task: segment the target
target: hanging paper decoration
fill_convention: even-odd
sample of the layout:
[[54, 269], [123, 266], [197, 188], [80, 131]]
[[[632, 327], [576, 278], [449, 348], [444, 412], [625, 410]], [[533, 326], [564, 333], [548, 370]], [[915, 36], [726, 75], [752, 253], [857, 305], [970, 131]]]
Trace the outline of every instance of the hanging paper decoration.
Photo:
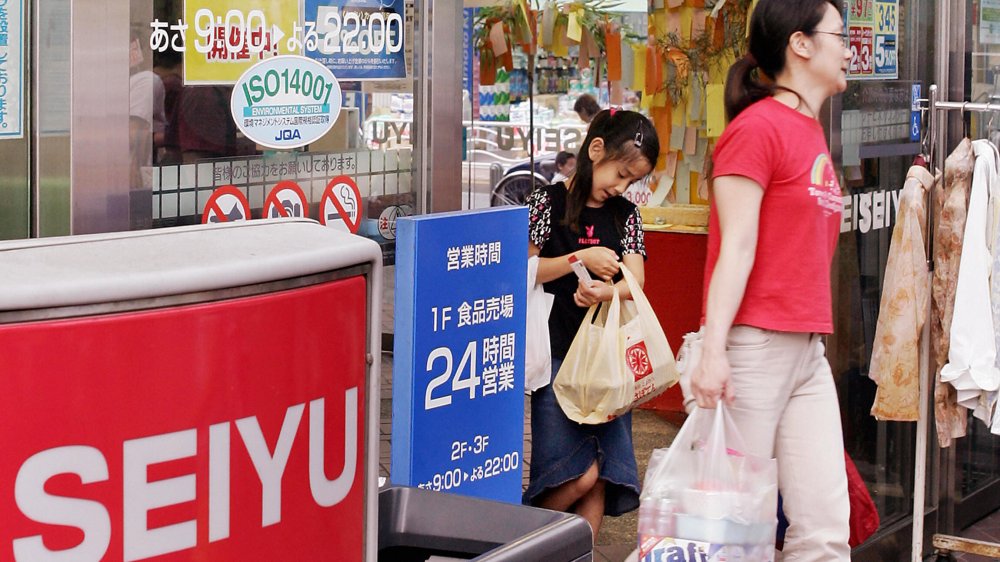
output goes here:
[[607, 64], [607, 77], [609, 81], [618, 81], [622, 80], [622, 55], [621, 34], [611, 23], [606, 27], [605, 37], [605, 41]]

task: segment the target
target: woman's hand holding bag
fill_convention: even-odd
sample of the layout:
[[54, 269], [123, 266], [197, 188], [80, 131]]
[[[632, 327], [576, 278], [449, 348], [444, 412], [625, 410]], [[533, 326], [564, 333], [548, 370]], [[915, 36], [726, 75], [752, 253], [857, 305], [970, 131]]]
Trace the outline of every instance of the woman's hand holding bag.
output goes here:
[[679, 377], [672, 351], [654, 312], [633, 274], [622, 264], [621, 269], [632, 296], [632, 301], [623, 301], [616, 290], [611, 301], [590, 307], [553, 382], [553, 389], [560, 405], [567, 417], [579, 423], [597, 424], [606, 422], [653, 398], [675, 383]]

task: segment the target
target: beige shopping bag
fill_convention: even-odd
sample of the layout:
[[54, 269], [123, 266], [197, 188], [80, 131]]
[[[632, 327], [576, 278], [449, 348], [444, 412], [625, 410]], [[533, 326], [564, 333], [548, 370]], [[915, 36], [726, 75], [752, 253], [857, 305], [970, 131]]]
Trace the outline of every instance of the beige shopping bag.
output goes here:
[[612, 301], [592, 306], [588, 311], [553, 382], [553, 390], [562, 409], [569, 418], [579, 423], [597, 424], [608, 421], [655, 397], [677, 382], [679, 376], [672, 351], [652, 308], [631, 272], [622, 264], [622, 272], [632, 295], [632, 301], [622, 301], [616, 293]]

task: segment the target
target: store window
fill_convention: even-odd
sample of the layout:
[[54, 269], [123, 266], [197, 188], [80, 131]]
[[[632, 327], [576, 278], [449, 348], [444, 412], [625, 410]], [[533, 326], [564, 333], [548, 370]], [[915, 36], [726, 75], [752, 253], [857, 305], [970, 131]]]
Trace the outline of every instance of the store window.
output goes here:
[[915, 450], [915, 423], [880, 421], [871, 415], [877, 387], [868, 376], [886, 272], [886, 263], [901, 190], [910, 166], [922, 151], [920, 139], [924, 124], [916, 100], [925, 95], [932, 78], [930, 71], [933, 53], [926, 38], [933, 37], [933, 2], [916, 0], [900, 0], [891, 2], [849, 1], [845, 7], [845, 23], [852, 52], [846, 93], [832, 100], [829, 125], [831, 150], [840, 163], [844, 210], [833, 274], [835, 302], [835, 331], [827, 340], [827, 352], [839, 392], [846, 450], [855, 462], [878, 508], [883, 538], [895, 524], [911, 515]]
[[[970, 413], [967, 420], [967, 437], [956, 441], [955, 460], [955, 480], [957, 489], [953, 491], [956, 503], [954, 527], [958, 530], [1000, 506], [1000, 466], [1000, 437], [991, 434], [990, 428]], [[965, 37], [964, 82], [961, 87], [965, 94], [963, 101], [1000, 103], [1000, 2], [993, 0], [969, 0], [965, 8], [965, 29], [972, 31]], [[987, 139], [996, 144], [1000, 143], [1000, 112], [968, 112], [960, 115], [963, 125], [963, 132], [971, 139]], [[949, 139], [948, 151], [954, 147], [958, 139]]]
[[[409, 127], [390, 127], [397, 135], [376, 124], [387, 117], [405, 116], [412, 121], [413, 93], [413, 0], [384, 0], [376, 2], [309, 0], [294, 3], [280, 0], [132, 0], [129, 44], [131, 183], [148, 193], [148, 226], [158, 227], [276, 216], [304, 216], [378, 240], [391, 262], [394, 250], [395, 218], [414, 213], [413, 163], [415, 146], [409, 141]], [[341, 109], [329, 132], [296, 149], [274, 149], [248, 136], [232, 114], [230, 101], [237, 81], [246, 70], [261, 61], [288, 55], [303, 56], [332, 70], [342, 92]], [[245, 218], [233, 199], [206, 214], [213, 192], [230, 185], [247, 199], [251, 216]], [[335, 179], [346, 176], [357, 190], [334, 188], [340, 204], [332, 206], [322, 199]], [[279, 204], [267, 204], [273, 191]], [[289, 139], [299, 133], [288, 128]]]
[[[645, 43], [648, 22], [646, 2], [614, 2], [600, 17], [611, 23], [612, 35], [621, 44], [623, 77], [610, 87], [607, 78], [607, 57], [595, 47], [586, 46], [597, 36], [606, 41], [604, 27], [580, 30], [579, 41], [570, 37], [566, 23], [567, 10], [557, 11], [548, 6], [537, 14], [539, 29], [551, 28], [537, 37], [536, 51], [532, 53], [521, 44], [509, 25], [487, 40], [493, 26], [502, 25], [491, 14], [504, 18], [504, 12], [464, 8], [463, 69], [463, 207], [472, 209], [523, 203], [533, 185], [544, 185], [571, 174], [575, 156], [586, 135], [588, 123], [586, 111], [577, 112], [578, 100], [585, 96], [598, 108], [617, 107], [639, 109], [640, 95], [632, 79], [634, 58], [631, 46]], [[500, 36], [511, 45], [510, 53], [492, 47]], [[516, 11], [515, 4], [498, 3], [502, 7]], [[485, 59], [480, 53], [489, 46]], [[588, 10], [604, 9], [599, 5]]]

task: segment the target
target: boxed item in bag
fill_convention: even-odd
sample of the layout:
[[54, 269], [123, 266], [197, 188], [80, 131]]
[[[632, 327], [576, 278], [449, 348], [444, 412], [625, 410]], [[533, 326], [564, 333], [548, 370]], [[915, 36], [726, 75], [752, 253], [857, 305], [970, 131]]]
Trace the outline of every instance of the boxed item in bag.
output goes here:
[[638, 530], [639, 560], [645, 562], [679, 561], [688, 562], [773, 562], [776, 522], [777, 488], [777, 468], [775, 459], [763, 459], [745, 454], [745, 445], [721, 404], [715, 411], [697, 409], [687, 420], [669, 450], [655, 449], [649, 463], [640, 504]]

